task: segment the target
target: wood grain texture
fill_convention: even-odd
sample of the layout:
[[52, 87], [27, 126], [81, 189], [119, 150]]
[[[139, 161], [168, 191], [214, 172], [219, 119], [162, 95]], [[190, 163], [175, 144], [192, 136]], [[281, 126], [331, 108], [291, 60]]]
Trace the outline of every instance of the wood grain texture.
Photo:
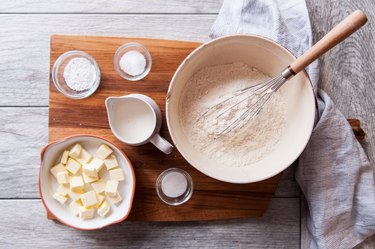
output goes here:
[[47, 116], [48, 112], [47, 108], [31, 108], [23, 109], [10, 107], [8, 108], [0, 108], [0, 182], [2, 183], [0, 189], [0, 198], [38, 198], [37, 178], [39, 166], [39, 152], [47, 141], [47, 127], [48, 121]]
[[360, 120], [356, 119], [348, 119], [348, 121], [351, 126], [356, 137], [358, 141], [363, 141], [366, 137], [366, 133], [361, 126], [361, 124]]
[[357, 9], [362, 9], [368, 16], [369, 21], [364, 27], [322, 57], [321, 61], [320, 80], [319, 84], [331, 97], [334, 101], [336, 105], [343, 113], [348, 118], [354, 117], [361, 120], [363, 128], [367, 134], [364, 145], [372, 163], [375, 164], [375, 117], [374, 113], [375, 101], [375, 85], [371, 83], [375, 80], [375, 46], [375, 2], [371, 0], [353, 1], [348, 0], [338, 1], [328, 1], [320, 0], [318, 1], [308, 1], [309, 8], [313, 27], [314, 40], [317, 41], [350, 13]]
[[107, 15], [96, 14], [84, 15], [79, 14], [71, 15], [67, 14], [51, 15], [25, 15], [11, 14], [9, 15], [0, 15], [0, 30], [7, 30], [0, 33], [0, 71], [2, 75], [0, 79], [0, 106], [48, 106], [48, 83], [49, 55], [49, 43], [50, 35], [54, 33], [70, 34], [101, 35], [169, 39], [196, 41], [207, 41], [209, 30], [215, 18], [213, 15]]
[[[125, 152], [133, 164], [137, 180], [136, 192], [132, 210], [128, 219], [137, 220], [166, 221], [193, 220], [205, 220], [260, 216], [264, 213], [280, 179], [280, 175], [271, 178], [264, 181], [250, 184], [231, 184], [218, 181], [208, 177], [191, 167], [176, 149], [171, 155], [165, 155], [152, 145], [147, 144], [140, 147], [128, 146], [117, 140], [113, 135], [109, 127], [106, 109], [104, 103], [105, 99], [110, 96], [119, 96], [131, 93], [143, 93], [154, 99], [158, 104], [163, 114], [163, 124], [161, 130], [161, 135], [171, 141], [165, 120], [165, 99], [170, 80], [177, 68], [190, 52], [200, 45], [200, 43], [145, 39], [134, 39], [106, 37], [70, 36], [53, 35], [51, 39], [51, 68], [58, 57], [65, 52], [72, 50], [83, 50], [95, 58], [101, 70], [101, 81], [99, 89], [91, 97], [80, 100], [74, 100], [67, 98], [58, 92], [50, 79], [49, 128], [49, 141], [55, 141], [74, 134], [94, 134], [112, 141]], [[113, 65], [113, 57], [118, 47], [126, 43], [136, 41], [149, 48], [153, 62], [151, 71], [147, 77], [137, 82], [130, 82], [123, 79], [115, 72]], [[187, 203], [178, 207], [169, 207], [158, 199], [155, 189], [155, 182], [160, 173], [171, 167], [176, 167], [184, 169], [192, 176], [194, 184], [194, 193], [192, 199]]]
[[246, 248], [250, 249], [269, 248], [282, 248], [295, 249], [299, 248], [299, 199], [290, 198], [288, 199], [279, 199], [272, 201], [270, 207], [264, 216], [259, 218], [223, 221], [166, 223], [154, 222], [134, 222], [128, 221], [97, 231], [79, 231], [45, 219], [43, 206], [39, 200], [6, 200], [0, 201], [0, 210], [2, 210], [0, 222], [0, 248], [30, 248], [31, 244], [35, 248], [64, 248], [68, 247], [91, 248], [219, 248]]
[[[320, 59], [320, 85], [331, 97], [334, 101], [336, 105], [343, 113], [347, 118], [354, 117], [361, 120], [362, 127], [366, 133], [366, 137], [362, 143], [372, 164], [375, 165], [375, 117], [374, 113], [375, 103], [375, 86], [373, 83], [375, 79], [375, 43], [375, 2], [372, 0], [353, 1], [349, 0], [334, 1], [316, 0], [307, 0], [313, 31], [314, 41], [321, 39], [324, 35], [349, 14], [357, 9], [361, 9], [367, 14], [369, 21], [364, 27], [335, 48], [330, 51]], [[304, 224], [306, 217], [306, 208], [302, 206], [301, 245], [301, 249], [310, 248], [310, 238]], [[374, 236], [357, 247], [359, 248], [375, 248], [375, 234]]]
[[[4, 107], [0, 109], [0, 135], [2, 139], [0, 141], [0, 182], [6, 183], [0, 185], [0, 199], [12, 198], [39, 198], [37, 187], [37, 176], [39, 165], [39, 154], [41, 149], [48, 141], [48, 107], [33, 107], [29, 108], [11, 107]], [[299, 189], [294, 180], [294, 166], [290, 166], [283, 174], [276, 191], [274, 197], [278, 198], [283, 197], [290, 198], [299, 196]]]
[[[39, 198], [37, 187], [37, 176], [39, 165], [39, 153], [41, 149], [48, 141], [48, 108], [44, 107], [29, 108], [5, 107], [0, 108], [0, 135], [2, 139], [0, 141], [0, 157], [1, 161], [0, 174], [0, 182], [6, 183], [0, 185], [0, 199], [9, 198]], [[278, 198], [282, 197], [289, 198], [299, 196], [299, 189], [294, 179], [295, 164], [284, 171], [275, 193], [274, 197]]]
[[296, 73], [298, 73], [324, 54], [331, 49], [340, 43], [352, 34], [363, 26], [367, 21], [367, 17], [362, 11], [358, 10], [349, 15], [327, 33], [309, 49], [302, 55], [290, 64], [291, 69]]
[[[207, 33], [216, 16], [200, 15], [95, 15], [0, 15], [0, 65], [0, 106], [48, 106], [48, 89], [45, 83], [48, 81], [49, 35], [53, 33], [147, 37], [204, 41], [208, 39]], [[371, 83], [374, 79], [373, 53], [374, 29], [374, 2], [370, 0], [353, 1], [347, 0], [307, 0], [316, 41], [320, 38], [346, 15], [358, 7], [368, 13], [371, 22], [366, 26], [366, 35], [347, 42], [321, 59], [321, 64], [325, 69], [320, 75], [329, 81], [320, 82], [347, 117], [356, 117], [360, 118], [368, 135], [364, 144], [371, 159], [374, 163], [374, 117], [373, 113], [374, 87]], [[214, 247], [271, 248], [293, 248], [298, 238], [294, 233], [294, 229], [289, 233], [290, 227], [274, 226], [273, 217], [260, 225], [249, 220], [196, 223], [196, 228], [190, 222], [172, 226], [168, 223], [151, 228], [155, 223], [141, 223], [134, 233], [129, 233], [125, 230], [105, 232], [108, 237], [113, 233], [116, 246], [128, 245], [132, 247], [155, 247], [167, 236], [169, 244], [162, 244], [165, 248], [181, 245], [185, 247]], [[0, 113], [8, 117], [1, 119], [2, 134], [8, 139], [0, 139], [0, 166], [2, 181], [9, 177], [9, 184], [1, 184], [0, 198], [34, 198], [38, 196], [36, 189], [36, 173], [39, 149], [47, 140], [47, 108], [0, 108]], [[17, 241], [18, 247], [29, 248], [31, 243], [40, 247], [65, 246], [66, 240], [58, 240], [62, 236], [67, 239], [72, 231], [61, 225], [54, 225], [44, 219], [45, 214], [41, 204], [37, 204], [39, 212], [23, 213], [19, 222], [13, 211], [15, 207], [24, 210], [29, 205], [19, 204], [0, 205], [5, 212], [0, 221], [4, 222], [1, 228], [1, 241], [10, 242]], [[104, 13], [107, 1], [94, 0], [90, 1], [59, 1], [58, 5], [46, 0], [14, 0], [2, 2], [0, 8], [3, 13], [26, 13], [57, 12], [55, 5], [67, 12], [96, 12]], [[99, 245], [103, 245], [104, 235], [96, 241], [97, 235], [76, 233], [77, 242], [88, 247], [94, 246], [100, 241]], [[289, 214], [298, 212], [297, 206], [281, 206], [281, 208], [273, 211], [285, 215], [285, 220], [277, 217], [275, 222], [288, 223]], [[373, 237], [358, 248], [374, 248], [375, 242]], [[21, 154], [16, 153], [18, 147], [27, 146], [23, 143], [32, 145]], [[14, 187], [12, 182], [24, 184], [23, 192]], [[153, 11], [167, 13], [171, 8], [163, 7]], [[15, 179], [17, 174], [28, 176], [24, 180]], [[280, 182], [278, 190], [284, 185], [290, 186], [294, 183]], [[173, 12], [183, 13], [188, 10], [179, 10], [180, 4]], [[279, 198], [272, 203], [282, 203], [287, 200]], [[340, 67], [350, 70], [341, 75]], [[292, 170], [286, 181], [294, 178]], [[29, 116], [29, 110], [40, 114]], [[358, 74], [360, 90], [356, 89]], [[138, 9], [132, 9], [128, 12], [139, 13]], [[120, 11], [121, 3], [116, 2], [116, 6]], [[179, 229], [182, 225], [193, 229]], [[303, 240], [300, 248], [307, 248]], [[206, 1], [194, 1], [202, 3], [202, 10]], [[33, 126], [25, 125], [25, 122], [31, 122]], [[347, 46], [351, 47], [350, 51], [344, 51]], [[5, 125], [14, 135], [4, 129]], [[47, 237], [38, 236], [47, 232]], [[172, 235], [176, 237], [177, 241], [171, 240]], [[206, 239], [210, 239], [210, 245], [206, 244]], [[126, 235], [126, 242], [120, 239]], [[29, 211], [35, 210], [31, 204]], [[32, 144], [37, 140], [38, 146]], [[93, 5], [99, 2], [98, 8]], [[6, 152], [12, 153], [10, 158]], [[142, 232], [143, 226], [148, 228]], [[69, 4], [62, 8], [65, 2]], [[7, 229], [11, 224], [12, 230]], [[165, 27], [165, 23], [172, 24]], [[9, 237], [16, 238], [10, 241]], [[133, 1], [122, 0], [129, 3]]]
[[191, 0], [137, 0], [91, 0], [81, 1], [67, 0], [63, 1], [57, 0], [14, 0], [12, 1], [4, 1], [0, 6], [0, 13], [163, 13], [167, 14], [176, 13], [191, 13], [195, 14], [206, 13], [218, 13], [223, 0], [207, 0], [203, 1]]

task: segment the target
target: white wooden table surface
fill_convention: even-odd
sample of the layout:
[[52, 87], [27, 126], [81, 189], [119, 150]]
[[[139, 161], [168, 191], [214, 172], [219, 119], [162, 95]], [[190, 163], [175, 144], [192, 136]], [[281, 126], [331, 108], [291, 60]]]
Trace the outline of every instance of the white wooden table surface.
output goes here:
[[[304, 226], [305, 211], [298, 187], [294, 180], [292, 166], [285, 172], [267, 212], [263, 218], [207, 222], [161, 223], [127, 222], [98, 231], [90, 232], [78, 231], [46, 219], [45, 211], [39, 198], [37, 187], [37, 172], [39, 165], [39, 151], [47, 142], [49, 59], [49, 34], [71, 34], [161, 38], [198, 41], [207, 41], [209, 30], [219, 10], [222, 0], [83, 0], [10, 0], [0, 2], [0, 248], [55, 247], [75, 246], [93, 248], [113, 247], [182, 248], [308, 248], [309, 237]], [[346, 116], [360, 119], [368, 135], [364, 145], [372, 162], [375, 163], [375, 61], [375, 21], [375, 4], [373, 0], [308, 0], [315, 40], [320, 38], [352, 10], [360, 8], [367, 12], [371, 21], [366, 27], [322, 58], [321, 85], [331, 96]], [[358, 248], [375, 248], [375, 237], [371, 237]]]

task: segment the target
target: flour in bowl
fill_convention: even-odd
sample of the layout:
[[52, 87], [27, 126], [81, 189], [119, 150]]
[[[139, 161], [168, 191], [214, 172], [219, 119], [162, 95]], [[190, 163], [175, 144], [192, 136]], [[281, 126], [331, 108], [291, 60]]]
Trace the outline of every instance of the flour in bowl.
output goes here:
[[[272, 153], [280, 138], [285, 126], [285, 110], [280, 91], [275, 92], [269, 101], [255, 118], [245, 122], [241, 127], [237, 127], [227, 134], [218, 137], [217, 132], [229, 125], [225, 122], [216, 122], [216, 115], [208, 116], [214, 120], [209, 120], [200, 118], [209, 108], [230, 97], [237, 91], [249, 86], [262, 82], [270, 78], [270, 77], [242, 62], [235, 63], [206, 67], [194, 74], [188, 81], [185, 86], [184, 93], [179, 105], [180, 123], [186, 136], [195, 147], [199, 151], [221, 164], [239, 167], [250, 165], [264, 158], [268, 153]], [[216, 108], [217, 113], [231, 106], [223, 105]], [[237, 112], [243, 112], [244, 109], [238, 108]]]

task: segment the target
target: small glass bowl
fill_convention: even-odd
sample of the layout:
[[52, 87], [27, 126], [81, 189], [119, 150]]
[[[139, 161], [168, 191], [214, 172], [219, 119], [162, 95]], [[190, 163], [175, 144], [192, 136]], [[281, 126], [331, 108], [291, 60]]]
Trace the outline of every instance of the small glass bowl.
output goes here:
[[[135, 42], [131, 42], [123, 45], [117, 49], [117, 50], [114, 57], [114, 67], [117, 73], [123, 78], [130, 81], [136, 81], [142, 79], [147, 76], [151, 69], [152, 63], [152, 59], [151, 55], [146, 47], [141, 44]], [[137, 51], [141, 53], [145, 58], [146, 62], [146, 65], [144, 70], [141, 74], [133, 76], [133, 75], [128, 74], [121, 69], [120, 65], [120, 61], [123, 55], [130, 51]]]
[[[87, 97], [91, 95], [96, 91], [100, 84], [100, 80], [101, 76], [99, 67], [94, 58], [85, 52], [76, 50], [66, 52], [59, 57], [55, 62], [53, 66], [52, 73], [52, 79], [54, 84], [58, 91], [67, 97], [74, 99], [82, 99]], [[67, 84], [63, 76], [65, 68], [71, 59], [76, 58], [80, 57], [87, 59], [94, 65], [96, 73], [96, 79], [94, 83], [91, 88], [81, 91], [76, 91], [70, 88]]]
[[[177, 168], [171, 168], [162, 172], [157, 179], [156, 184], [156, 188], [157, 194], [162, 201], [167, 204], [173, 206], [177, 206], [186, 203], [192, 197], [193, 191], [193, 181], [190, 175], [185, 171], [181, 169]], [[167, 176], [171, 174], [172, 173], [179, 173], [185, 177], [187, 184], [187, 186], [185, 192], [178, 196], [174, 197], [170, 197], [166, 195], [163, 191], [162, 185], [163, 181]]]

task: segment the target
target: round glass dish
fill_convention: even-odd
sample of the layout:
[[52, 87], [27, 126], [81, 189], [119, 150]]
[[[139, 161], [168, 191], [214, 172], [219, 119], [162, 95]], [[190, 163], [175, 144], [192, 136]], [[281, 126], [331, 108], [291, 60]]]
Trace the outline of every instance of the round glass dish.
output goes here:
[[[186, 203], [192, 197], [193, 191], [193, 181], [190, 175], [186, 171], [176, 168], [171, 168], [162, 172], [157, 179], [156, 184], [156, 188], [157, 194], [162, 201], [167, 204], [173, 206], [177, 206]], [[168, 189], [165, 188], [168, 187]], [[180, 188], [183, 187], [183, 189]]]
[[[61, 55], [55, 62], [53, 66], [52, 73], [52, 79], [55, 86], [59, 92], [68, 97], [74, 99], [82, 99], [87, 97], [91, 95], [96, 91], [99, 86], [101, 76], [99, 67], [94, 58], [85, 52], [76, 50], [72, 51], [69, 51]], [[76, 91], [70, 88], [67, 84], [63, 76], [65, 67], [68, 65], [69, 61], [75, 58], [80, 58], [78, 57], [84, 58], [90, 61], [94, 65], [96, 74], [95, 82], [93, 84], [91, 88], [84, 90], [80, 91]]]
[[[146, 47], [145, 47], [141, 44], [135, 42], [131, 42], [123, 45], [117, 49], [117, 50], [114, 57], [114, 67], [117, 73], [123, 78], [130, 81], [136, 81], [142, 79], [147, 76], [151, 69], [152, 63], [152, 59], [151, 55]], [[144, 69], [143, 73], [142, 73], [138, 75], [132, 75], [128, 74], [122, 70], [120, 65], [120, 61], [123, 55], [130, 51], [137, 51], [141, 53], [144, 57], [146, 61], [146, 65]]]

